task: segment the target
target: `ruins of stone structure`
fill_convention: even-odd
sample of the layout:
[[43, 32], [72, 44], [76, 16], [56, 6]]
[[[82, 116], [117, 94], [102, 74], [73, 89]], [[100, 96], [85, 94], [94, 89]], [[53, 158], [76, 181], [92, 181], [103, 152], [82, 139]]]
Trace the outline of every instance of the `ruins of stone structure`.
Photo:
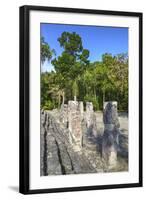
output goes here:
[[81, 109], [80, 105], [78, 101], [69, 101], [68, 104], [68, 126], [70, 137], [70, 141], [76, 145], [76, 147], [80, 147], [81, 149], [82, 143], [82, 133], [81, 120], [82, 122], [81, 113], [83, 111], [79, 110]]
[[63, 104], [61, 105], [60, 114], [60, 122], [61, 122], [67, 125], [68, 119], [67, 112], [68, 114], [68, 105], [67, 104]]
[[123, 156], [122, 164], [120, 163], [119, 170], [128, 170], [128, 165], [126, 160], [128, 156], [128, 137], [127, 133], [123, 134], [124, 132], [124, 128], [122, 133], [120, 130], [120, 125], [117, 110], [117, 102], [105, 102], [104, 107], [104, 112], [94, 112], [93, 108], [93, 104], [90, 102], [86, 102], [86, 107], [84, 111], [83, 102], [73, 101], [69, 101], [68, 104], [63, 104], [60, 110], [45, 111], [41, 112], [41, 176], [50, 175], [70, 174], [85, 173], [91, 173], [112, 171], [114, 167], [118, 171], [117, 167], [118, 165], [118, 154]]
[[65, 104], [61, 106], [60, 118], [62, 123], [67, 124], [67, 126], [69, 130], [69, 135], [70, 141], [72, 144], [73, 142], [77, 149], [82, 147], [83, 134], [81, 133], [83, 132], [82, 127], [82, 123], [83, 119], [86, 125], [88, 137], [93, 134], [96, 135], [96, 122], [94, 113], [93, 106], [92, 102], [86, 102], [86, 111], [84, 116], [84, 111], [83, 102], [73, 101], [68, 101], [68, 104]]
[[93, 106], [92, 102], [86, 102], [86, 122], [87, 128], [89, 128], [93, 126], [93, 117], [94, 111], [93, 110]]
[[108, 164], [109, 167], [115, 167], [117, 163], [117, 154], [119, 143], [119, 136], [120, 132], [119, 130], [120, 124], [118, 119], [117, 106], [117, 102], [105, 102], [104, 105], [103, 119], [104, 125], [104, 129], [102, 145], [102, 155], [105, 160]]
[[64, 124], [69, 131], [69, 139], [71, 144], [74, 144], [74, 146], [81, 148], [82, 144], [82, 129], [81, 125], [83, 118], [83, 102], [73, 101], [68, 101], [68, 104], [65, 104], [61, 106], [60, 115], [60, 122]]
[[98, 171], [98, 169], [95, 169], [89, 159], [81, 152], [75, 151], [74, 146], [70, 143], [69, 136], [68, 132], [66, 128], [60, 127], [60, 125], [53, 116], [50, 112], [45, 111], [41, 116], [42, 121], [41, 134], [41, 176], [52, 175], [70, 174], [85, 173], [94, 173]]
[[86, 108], [85, 121], [87, 126], [88, 132], [88, 134], [92, 136], [92, 135], [96, 137], [97, 135], [97, 129], [96, 116], [93, 109], [93, 105], [92, 102], [86, 102]]
[[79, 110], [81, 118], [82, 121], [84, 117], [84, 109], [83, 102], [81, 101], [79, 101]]

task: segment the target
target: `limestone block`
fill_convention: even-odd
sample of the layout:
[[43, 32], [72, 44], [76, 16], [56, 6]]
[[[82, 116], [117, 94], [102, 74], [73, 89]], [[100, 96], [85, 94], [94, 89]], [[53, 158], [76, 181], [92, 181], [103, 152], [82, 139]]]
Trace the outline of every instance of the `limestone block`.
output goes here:
[[84, 109], [83, 102], [81, 100], [79, 103], [79, 109], [81, 117], [82, 121], [83, 120], [84, 114]]
[[79, 105], [80, 105], [79, 102], [75, 101], [69, 101], [68, 104], [68, 126], [70, 134], [71, 139], [70, 140], [76, 144], [80, 146], [81, 146], [82, 140], [82, 135], [81, 118], [81, 109]]
[[117, 106], [117, 102], [105, 102], [104, 105], [103, 117], [104, 127], [104, 132], [102, 142], [102, 155], [105, 160], [108, 164], [109, 168], [115, 167], [117, 162], [117, 152], [119, 144], [118, 139], [120, 131], [119, 130], [120, 125], [118, 117]]
[[94, 115], [93, 106], [92, 102], [86, 102], [86, 120], [87, 128], [90, 128], [88, 129], [92, 128], [94, 119], [93, 120]]
[[68, 105], [66, 104], [62, 104], [60, 112], [60, 122], [65, 123], [63, 124], [67, 125], [68, 119]]

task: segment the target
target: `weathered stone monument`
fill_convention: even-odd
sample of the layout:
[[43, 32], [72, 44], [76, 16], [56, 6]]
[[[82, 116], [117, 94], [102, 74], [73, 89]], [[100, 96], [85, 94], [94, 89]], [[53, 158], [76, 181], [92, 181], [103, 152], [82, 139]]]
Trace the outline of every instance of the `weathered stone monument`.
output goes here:
[[117, 109], [117, 102], [105, 102], [104, 105], [103, 117], [104, 127], [104, 131], [102, 143], [102, 154], [103, 158], [107, 164], [109, 168], [113, 168], [116, 167], [117, 161], [117, 152], [119, 143], [118, 141], [118, 137], [120, 132], [119, 131], [120, 124], [119, 123]]
[[61, 105], [60, 118], [60, 122], [61, 122], [67, 126], [68, 118], [68, 105], [67, 104], [63, 104]]
[[81, 101], [79, 101], [79, 109], [81, 117], [81, 120], [83, 120], [84, 116], [84, 109], [83, 102]]
[[[41, 176], [52, 175], [69, 174], [92, 173], [101, 172], [124, 171], [128, 171], [128, 130], [127, 128], [128, 122], [126, 117], [120, 113], [117, 112], [117, 102], [105, 102], [103, 112], [94, 112], [92, 102], [87, 102], [85, 111], [83, 102], [79, 101], [68, 101], [68, 103], [62, 105], [60, 110], [55, 109], [53, 110], [41, 110], [41, 120], [40, 155], [40, 168]], [[117, 161], [117, 151], [119, 156]], [[102, 158], [100, 157], [102, 152]]]
[[82, 132], [81, 119], [82, 121], [81, 112], [82, 112], [81, 103], [80, 103], [77, 101], [68, 101], [68, 126], [70, 137], [70, 142], [74, 144], [75, 147], [77, 147], [81, 148], [82, 144]]
[[90, 128], [93, 124], [93, 117], [94, 111], [93, 110], [93, 106], [92, 102], [86, 102], [86, 122], [87, 128]]
[[86, 113], [85, 118], [86, 124], [88, 135], [88, 136], [91, 135], [93, 136], [93, 134], [96, 138], [97, 134], [97, 127], [96, 120], [96, 116], [93, 109], [93, 105], [92, 102], [86, 102]]

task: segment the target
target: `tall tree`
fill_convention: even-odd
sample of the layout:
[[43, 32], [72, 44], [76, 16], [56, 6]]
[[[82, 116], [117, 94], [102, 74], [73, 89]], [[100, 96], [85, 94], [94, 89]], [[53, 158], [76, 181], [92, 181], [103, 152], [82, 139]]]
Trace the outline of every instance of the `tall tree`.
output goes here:
[[[61, 47], [63, 48], [63, 51], [61, 55], [57, 58], [52, 61], [52, 63], [54, 66], [57, 73], [61, 73], [64, 79], [64, 86], [66, 86], [68, 85], [72, 87], [72, 96], [73, 94], [75, 101], [78, 93], [78, 84], [79, 76], [82, 74], [86, 67], [89, 63], [88, 59], [89, 55], [89, 51], [87, 49], [83, 49], [82, 40], [80, 36], [76, 33], [75, 32], [71, 33], [67, 32], [63, 32], [59, 38], [58, 39], [59, 42]], [[66, 88], [67, 87], [63, 88], [66, 89]]]
[[49, 44], [45, 41], [44, 37], [41, 37], [41, 63], [43, 64], [46, 60], [49, 61], [52, 59], [53, 55], [56, 55], [55, 50], [50, 48]]

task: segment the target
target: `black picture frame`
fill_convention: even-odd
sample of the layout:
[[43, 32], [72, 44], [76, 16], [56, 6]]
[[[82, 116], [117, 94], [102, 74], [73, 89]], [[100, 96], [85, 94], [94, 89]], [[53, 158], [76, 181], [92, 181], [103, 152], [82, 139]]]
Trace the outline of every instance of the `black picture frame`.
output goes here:
[[[19, 145], [20, 165], [19, 167], [20, 171], [19, 178], [20, 176], [19, 183], [19, 189], [20, 193], [25, 194], [47, 193], [58, 192], [79, 191], [88, 190], [111, 189], [120, 188], [141, 187], [143, 181], [142, 168], [142, 142], [143, 144], [142, 135], [142, 17], [143, 19], [142, 13], [134, 12], [111, 11], [103, 10], [78, 9], [72, 8], [55, 7], [33, 6], [27, 6], [29, 5], [20, 7], [20, 25], [19, 23], [20, 31], [20, 89], [20, 123], [19, 121], [20, 128], [20, 132], [19, 137], [20, 141]], [[30, 121], [29, 112], [30, 108], [29, 97], [30, 90], [29, 85], [29, 58], [30, 60], [29, 51], [29, 44], [30, 40], [29, 35], [29, 29], [30, 11], [32, 10], [48, 12], [55, 11], [57, 12], [76, 13], [93, 14], [98, 15], [100, 14], [105, 15], [134, 17], [138, 17], [139, 21], [139, 182], [137, 183], [122, 184], [106, 185], [89, 186], [73, 187], [61, 188], [35, 189], [31, 190], [29, 186], [29, 176], [30, 178], [29, 165], [30, 157], [29, 155], [30, 151], [29, 142], [30, 138], [29, 133]]]

